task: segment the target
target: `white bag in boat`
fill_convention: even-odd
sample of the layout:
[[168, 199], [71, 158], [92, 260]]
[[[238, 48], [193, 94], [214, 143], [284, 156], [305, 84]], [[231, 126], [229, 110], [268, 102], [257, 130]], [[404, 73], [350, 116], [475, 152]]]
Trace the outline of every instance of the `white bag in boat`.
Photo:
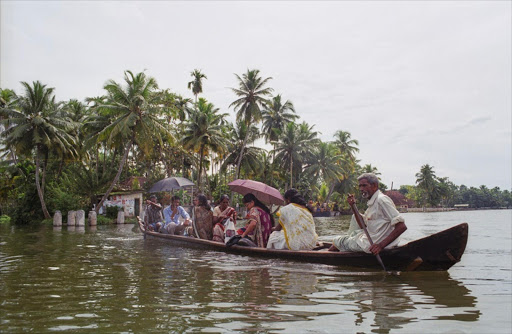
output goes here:
[[235, 226], [232, 220], [230, 219], [228, 219], [225, 225], [225, 243], [227, 243], [231, 237], [235, 236], [236, 234]]

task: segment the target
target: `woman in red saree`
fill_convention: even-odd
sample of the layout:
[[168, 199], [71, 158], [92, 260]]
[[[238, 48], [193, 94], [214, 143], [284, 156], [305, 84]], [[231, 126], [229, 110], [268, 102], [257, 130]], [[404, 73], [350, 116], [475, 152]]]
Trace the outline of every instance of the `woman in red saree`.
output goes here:
[[238, 234], [244, 237], [248, 237], [259, 247], [266, 248], [269, 237], [272, 231], [272, 227], [274, 226], [274, 220], [268, 207], [257, 199], [252, 193], [248, 193], [243, 198], [243, 202], [248, 211], [247, 217], [248, 221], [245, 227], [238, 230]]
[[213, 213], [213, 221], [214, 225], [213, 232], [213, 241], [221, 242], [224, 243], [225, 239], [225, 224], [228, 219], [232, 219], [236, 226], [236, 210], [229, 206], [229, 197], [226, 195], [221, 195], [218, 206], [214, 208]]

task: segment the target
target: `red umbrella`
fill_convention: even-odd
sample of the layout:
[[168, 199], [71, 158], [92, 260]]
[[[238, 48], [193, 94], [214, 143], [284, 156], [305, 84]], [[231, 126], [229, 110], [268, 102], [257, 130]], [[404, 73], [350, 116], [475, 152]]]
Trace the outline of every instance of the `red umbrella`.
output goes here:
[[250, 180], [237, 179], [237, 180], [230, 182], [228, 185], [231, 190], [244, 195], [248, 193], [251, 193], [255, 195], [257, 199], [265, 203], [279, 205], [284, 205], [284, 199], [281, 194], [278, 190], [261, 182]]

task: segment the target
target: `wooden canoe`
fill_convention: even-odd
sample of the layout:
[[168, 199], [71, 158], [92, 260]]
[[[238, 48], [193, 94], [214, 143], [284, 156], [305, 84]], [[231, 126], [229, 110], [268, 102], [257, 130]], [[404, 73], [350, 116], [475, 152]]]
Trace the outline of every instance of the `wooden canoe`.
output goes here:
[[[380, 254], [387, 270], [396, 271], [443, 271], [447, 270], [459, 261], [464, 253], [468, 237], [468, 223], [463, 223], [440, 232], [408, 243], [399, 247], [384, 250]], [[185, 236], [163, 234], [145, 230], [143, 225], [139, 222], [139, 226], [145, 237], [151, 237], [165, 239], [173, 245], [207, 249], [229, 253], [306, 262], [342, 266], [347, 266], [378, 270], [382, 269], [375, 256], [371, 254], [360, 252], [330, 252], [325, 248], [318, 250], [304, 251], [277, 250], [234, 245], [228, 248], [222, 243]], [[326, 248], [331, 244], [324, 243]]]

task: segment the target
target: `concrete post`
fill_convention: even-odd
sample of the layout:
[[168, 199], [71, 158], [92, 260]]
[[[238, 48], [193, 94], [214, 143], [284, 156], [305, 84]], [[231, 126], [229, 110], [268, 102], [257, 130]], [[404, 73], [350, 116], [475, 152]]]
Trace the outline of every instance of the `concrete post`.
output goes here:
[[85, 214], [84, 210], [79, 210], [77, 211], [76, 212], [76, 222], [75, 220], [76, 226], [85, 226]]
[[96, 226], [97, 224], [97, 216], [95, 211], [93, 210], [91, 211], [89, 211], [88, 220], [90, 226]]
[[57, 210], [54, 215], [53, 220], [53, 226], [59, 227], [62, 226], [62, 216], [61, 211]]
[[119, 224], [124, 224], [124, 211], [119, 211], [118, 214], [116, 223]]
[[76, 211], [68, 211], [67, 221], [67, 225], [70, 226], [75, 226], [76, 216]]

